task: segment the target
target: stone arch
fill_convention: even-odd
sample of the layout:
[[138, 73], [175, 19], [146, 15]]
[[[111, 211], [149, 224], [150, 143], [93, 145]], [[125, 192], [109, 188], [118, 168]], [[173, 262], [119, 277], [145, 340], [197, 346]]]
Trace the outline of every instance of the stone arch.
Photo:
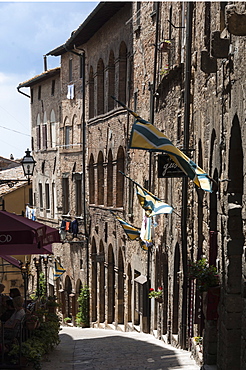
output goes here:
[[94, 163], [94, 159], [93, 154], [90, 155], [89, 168], [89, 203], [91, 204], [95, 204], [95, 178]]
[[175, 247], [174, 259], [173, 278], [173, 300], [172, 304], [173, 308], [172, 312], [173, 316], [172, 321], [172, 333], [174, 334], [178, 334], [179, 322], [179, 300], [180, 290], [178, 277], [178, 273], [180, 269], [180, 248], [178, 242]]
[[122, 250], [120, 247], [118, 255], [118, 324], [124, 324], [124, 264]]
[[70, 295], [72, 292], [72, 287], [71, 278], [67, 275], [65, 279], [65, 312], [66, 317], [72, 317], [72, 304], [71, 300]]
[[91, 320], [92, 322], [96, 322], [97, 320], [97, 264], [96, 260], [97, 250], [95, 238], [94, 237], [92, 238], [91, 249], [92, 260], [91, 277]]
[[116, 207], [123, 207], [124, 187], [124, 176], [118, 171], [124, 172], [125, 162], [125, 155], [122, 146], [120, 146], [118, 150], [117, 157], [117, 162], [116, 181]]
[[127, 48], [125, 42], [122, 41], [120, 45], [119, 52], [119, 78], [118, 97], [121, 102], [126, 103], [126, 97], [127, 77]]
[[108, 70], [108, 111], [114, 109], [114, 101], [111, 96], [115, 96], [115, 59], [113, 51], [111, 49], [109, 57]]
[[108, 268], [107, 285], [108, 289], [107, 300], [107, 323], [112, 324], [115, 318], [115, 273], [114, 269], [115, 265], [115, 261], [113, 249], [111, 243], [108, 247]]
[[128, 291], [127, 296], [127, 320], [128, 322], [132, 322], [132, 269], [130, 263], [128, 264], [127, 273], [127, 293]]
[[94, 84], [94, 77], [93, 68], [91, 65], [89, 75], [89, 119], [94, 117]]
[[98, 62], [97, 69], [97, 115], [100, 115], [104, 113], [104, 64], [102, 59], [100, 58]]
[[104, 175], [103, 158], [103, 154], [101, 150], [98, 155], [97, 166], [97, 204], [99, 205], [103, 205], [104, 203]]
[[104, 263], [105, 257], [104, 246], [102, 241], [100, 241], [99, 250], [99, 254], [104, 257], [103, 260], [100, 261], [99, 266], [99, 322], [103, 323], [105, 320], [105, 267]]
[[113, 206], [113, 182], [114, 184], [113, 177], [113, 160], [112, 151], [110, 148], [108, 155], [107, 172], [107, 206]]

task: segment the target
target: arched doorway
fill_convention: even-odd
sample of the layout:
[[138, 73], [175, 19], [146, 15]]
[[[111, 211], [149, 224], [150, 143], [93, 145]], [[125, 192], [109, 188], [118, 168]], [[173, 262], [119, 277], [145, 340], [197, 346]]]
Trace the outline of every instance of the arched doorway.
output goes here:
[[124, 265], [122, 251], [121, 247], [119, 251], [118, 262], [118, 323], [120, 324], [124, 324], [124, 276], [123, 278], [124, 270]]
[[[105, 272], [104, 259], [100, 261], [99, 266], [99, 322], [103, 323], [105, 320]], [[104, 256], [105, 255], [104, 250], [103, 242], [101, 240], [99, 250], [100, 256]]]
[[172, 328], [172, 334], [178, 334], [179, 322], [179, 290], [180, 290], [178, 277], [178, 273], [180, 269], [180, 250], [179, 245], [177, 242], [175, 249], [174, 259], [173, 280], [173, 307]]
[[[235, 115], [232, 123], [229, 152], [229, 167], [228, 176], [229, 180], [227, 189], [228, 209], [227, 232], [227, 252], [226, 250], [227, 265], [225, 281], [226, 282], [225, 291], [225, 301], [230, 302], [237, 302], [231, 307], [225, 306], [225, 316], [231, 318], [227, 325], [226, 323], [224, 333], [222, 339], [224, 347], [233, 354], [226, 360], [223, 369], [228, 370], [233, 368], [240, 369], [242, 331], [239, 319], [242, 315], [242, 257], [244, 241], [243, 231], [242, 208], [243, 192], [244, 184], [243, 177], [244, 173], [243, 162], [243, 151], [240, 126], [238, 116]], [[233, 341], [230, 339], [233, 337]]]
[[96, 257], [97, 253], [96, 244], [94, 237], [93, 236], [92, 243], [91, 251], [92, 259], [91, 280], [91, 318], [92, 322], [96, 322], [97, 320], [97, 266]]
[[108, 305], [107, 306], [107, 321], [109, 324], [113, 323], [113, 322], [115, 318], [115, 274], [114, 269], [115, 263], [113, 250], [112, 245], [109, 245], [108, 250], [108, 268], [107, 285], [108, 289], [107, 300]]
[[128, 290], [127, 299], [127, 307], [128, 305], [127, 312], [127, 320], [128, 322], [132, 322], [132, 271], [130, 263], [128, 266], [127, 273], [128, 280], [127, 281], [127, 292]]
[[71, 280], [69, 276], [66, 276], [65, 283], [65, 313], [66, 317], [72, 318], [72, 303], [70, 299], [70, 295], [72, 292], [72, 285]]

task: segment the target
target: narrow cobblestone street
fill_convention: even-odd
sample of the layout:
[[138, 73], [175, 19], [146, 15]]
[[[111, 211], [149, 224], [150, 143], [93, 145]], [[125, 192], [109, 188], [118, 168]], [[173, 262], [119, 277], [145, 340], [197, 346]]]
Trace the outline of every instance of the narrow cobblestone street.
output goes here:
[[134, 332], [121, 332], [112, 330], [94, 329], [84, 329], [73, 327], [62, 327], [60, 334], [61, 342], [47, 358], [42, 364], [42, 370], [77, 370], [81, 369], [100, 370], [106, 370], [110, 369], [115, 370], [121, 369], [125, 370], [129, 369], [136, 370], [150, 369], [161, 370], [199, 370], [199, 366], [196, 365], [189, 352], [177, 349], [165, 344], [161, 341], [156, 339], [151, 335]]

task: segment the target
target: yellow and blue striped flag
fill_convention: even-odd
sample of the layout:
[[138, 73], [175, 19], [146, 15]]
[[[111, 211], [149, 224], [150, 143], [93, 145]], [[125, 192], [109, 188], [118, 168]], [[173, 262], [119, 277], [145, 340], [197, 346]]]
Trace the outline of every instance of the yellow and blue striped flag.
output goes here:
[[58, 278], [66, 271], [61, 265], [58, 261], [55, 261], [54, 274], [54, 280], [56, 280]]
[[140, 229], [138, 229], [128, 223], [118, 216], [113, 212], [111, 210], [111, 212], [116, 218], [120, 223], [123, 228], [123, 229], [127, 235], [130, 240], [136, 240], [140, 238]]
[[173, 145], [171, 141], [160, 131], [153, 125], [150, 122], [146, 121], [130, 109], [123, 103], [119, 101], [114, 98], [117, 102], [129, 111], [136, 119], [132, 127], [129, 147], [133, 149], [139, 149], [153, 151], [158, 151], [167, 153], [180, 169], [199, 187], [208, 192], [212, 192], [212, 186], [211, 181], [208, 175], [194, 162], [189, 158], [181, 151]]
[[144, 188], [139, 185], [137, 185], [137, 194], [139, 202], [141, 206], [145, 211], [146, 216], [148, 217], [152, 217], [159, 214], [168, 214], [172, 213], [173, 209], [172, 207], [162, 201], [150, 192]]

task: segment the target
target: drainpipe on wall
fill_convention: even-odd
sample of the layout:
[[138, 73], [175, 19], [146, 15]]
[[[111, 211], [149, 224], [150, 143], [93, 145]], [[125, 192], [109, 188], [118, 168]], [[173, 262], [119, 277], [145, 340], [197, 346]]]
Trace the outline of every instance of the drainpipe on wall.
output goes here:
[[[187, 349], [187, 307], [188, 303], [187, 299], [188, 295], [188, 291], [187, 256], [187, 214], [188, 192], [188, 180], [185, 176], [182, 181], [182, 207], [181, 222], [182, 244], [183, 277], [182, 313], [181, 328], [181, 345], [182, 349]], [[186, 154], [189, 147], [189, 133], [190, 111], [190, 94], [191, 72], [191, 56], [192, 34], [193, 3], [188, 1], [187, 6], [186, 38], [186, 48], [185, 71], [184, 98], [184, 151]]]

